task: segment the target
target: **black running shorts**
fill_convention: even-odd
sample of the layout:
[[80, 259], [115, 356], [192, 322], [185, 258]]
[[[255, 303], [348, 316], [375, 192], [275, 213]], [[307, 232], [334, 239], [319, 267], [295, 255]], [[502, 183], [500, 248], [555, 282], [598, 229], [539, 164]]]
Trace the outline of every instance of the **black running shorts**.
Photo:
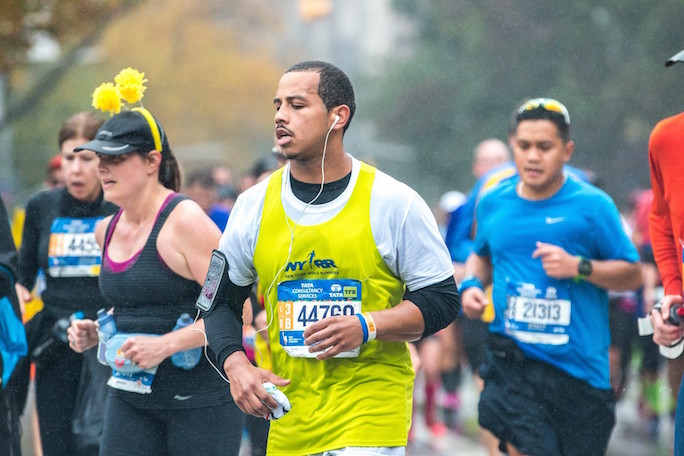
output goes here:
[[503, 449], [507, 441], [523, 454], [531, 456], [583, 456], [604, 456], [615, 421], [615, 399], [612, 391], [599, 389], [571, 376], [559, 369], [546, 363], [527, 358], [512, 339], [491, 333], [488, 339], [487, 361], [481, 370], [485, 385], [479, 401], [479, 421], [481, 426], [489, 430], [500, 439]]

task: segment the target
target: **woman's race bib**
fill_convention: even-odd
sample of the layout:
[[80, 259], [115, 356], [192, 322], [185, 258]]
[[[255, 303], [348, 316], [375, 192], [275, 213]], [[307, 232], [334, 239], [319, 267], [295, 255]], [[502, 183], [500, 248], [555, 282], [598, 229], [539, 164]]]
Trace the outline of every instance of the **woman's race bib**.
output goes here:
[[112, 369], [112, 375], [107, 384], [115, 389], [142, 394], [151, 393], [151, 388], [158, 366], [155, 366], [149, 369], [142, 369], [130, 360], [125, 358], [121, 349], [122, 344], [130, 337], [135, 336], [158, 336], [151, 334], [140, 334], [118, 333], [111, 337], [106, 344], [106, 359], [107, 363]]
[[99, 276], [101, 265], [101, 251], [96, 241], [94, 233], [96, 224], [102, 217], [75, 219], [63, 217], [54, 218], [51, 228], [48, 251], [48, 274], [53, 277], [95, 277]]

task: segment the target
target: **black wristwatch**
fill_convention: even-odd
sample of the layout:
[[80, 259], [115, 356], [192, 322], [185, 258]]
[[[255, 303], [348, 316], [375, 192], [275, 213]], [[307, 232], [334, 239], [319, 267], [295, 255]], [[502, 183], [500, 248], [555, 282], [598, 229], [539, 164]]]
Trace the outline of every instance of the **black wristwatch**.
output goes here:
[[591, 275], [593, 271], [591, 260], [583, 257], [579, 257], [580, 259], [578, 265], [578, 274], [577, 279], [580, 280], [585, 278]]

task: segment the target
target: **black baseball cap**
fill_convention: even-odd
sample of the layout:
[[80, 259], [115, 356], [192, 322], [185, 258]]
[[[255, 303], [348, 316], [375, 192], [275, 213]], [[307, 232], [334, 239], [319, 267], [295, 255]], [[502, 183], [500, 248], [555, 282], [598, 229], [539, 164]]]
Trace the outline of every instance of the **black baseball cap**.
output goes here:
[[666, 60], [665, 65], [667, 67], [671, 66], [678, 62], [684, 62], [684, 49], [673, 56]]
[[[135, 108], [134, 110], [122, 112], [113, 116], [99, 128], [93, 140], [74, 149], [74, 151], [89, 150], [106, 155], [121, 155], [136, 151], [143, 151], [158, 150], [162, 153], [169, 150], [169, 145], [163, 127], [145, 108]], [[155, 138], [155, 132], [158, 141]]]

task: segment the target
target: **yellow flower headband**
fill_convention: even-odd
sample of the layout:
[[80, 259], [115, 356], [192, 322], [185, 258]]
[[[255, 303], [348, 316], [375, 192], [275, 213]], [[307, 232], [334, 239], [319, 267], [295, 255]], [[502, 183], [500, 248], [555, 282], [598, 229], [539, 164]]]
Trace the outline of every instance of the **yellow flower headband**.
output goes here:
[[142, 107], [142, 100], [146, 87], [144, 84], [147, 80], [144, 73], [129, 67], [120, 71], [115, 78], [115, 83], [108, 82], [102, 84], [96, 88], [92, 95], [92, 106], [104, 112], [109, 112], [111, 115], [118, 114], [121, 110], [125, 102], [130, 104], [139, 102]]
[[139, 112], [145, 119], [149, 125], [155, 144], [156, 150], [161, 151], [162, 147], [159, 129], [153, 116], [142, 106], [142, 98], [147, 87], [143, 84], [147, 81], [145, 73], [129, 67], [120, 71], [114, 79], [114, 83], [109, 82], [103, 83], [95, 89], [92, 95], [92, 106], [104, 112], [109, 112], [111, 116], [120, 112], [125, 103], [139, 103], [141, 106], [132, 108], [130, 110]]

